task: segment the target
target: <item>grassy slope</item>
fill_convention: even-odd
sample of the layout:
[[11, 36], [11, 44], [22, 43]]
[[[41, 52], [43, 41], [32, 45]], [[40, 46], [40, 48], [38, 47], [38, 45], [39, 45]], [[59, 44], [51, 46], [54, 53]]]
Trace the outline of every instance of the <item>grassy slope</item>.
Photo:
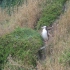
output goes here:
[[[62, 13], [63, 9], [63, 6], [66, 1], [67, 0], [51, 0], [53, 1], [50, 0], [48, 1], [47, 1], [44, 7], [41, 18], [40, 19], [38, 22], [37, 27], [35, 28], [40, 29], [42, 25], [43, 27], [44, 25], [48, 26], [52, 24], [58, 16]], [[48, 3], [47, 4], [47, 2], [48, 2]]]
[[[63, 50], [64, 48], [63, 46], [68, 46], [66, 48], [69, 48], [69, 43], [66, 45], [66, 43], [63, 41], [63, 38], [61, 38], [61, 40], [57, 40], [60, 39], [59, 37], [60, 37], [59, 32], [61, 33], [62, 36], [61, 37], [63, 37], [63, 34], [62, 33], [65, 32], [65, 29], [64, 29], [66, 26], [67, 25], [68, 29], [70, 28], [68, 26], [70, 26], [70, 24], [66, 24], [66, 23], [70, 22], [69, 19], [70, 17], [68, 16], [68, 18], [67, 18], [67, 14], [69, 15], [69, 13], [70, 11], [66, 14], [66, 16], [63, 16], [62, 19], [60, 20], [60, 22], [59, 22], [59, 27], [57, 28], [57, 30], [55, 30], [55, 33], [54, 32], [55, 36], [54, 36], [54, 41], [53, 42], [55, 42], [53, 44], [55, 44], [53, 46], [55, 46], [53, 50], [54, 50], [54, 53], [53, 54], [54, 54], [53, 58], [56, 60], [54, 63], [51, 63], [51, 61], [50, 60], [52, 59], [50, 57], [48, 57], [49, 59], [48, 59], [48, 62], [46, 61], [46, 64], [45, 67], [43, 66], [44, 67], [44, 70], [51, 70], [52, 68], [54, 68], [54, 70], [60, 70], [60, 68], [64, 68], [59, 63], [58, 59], [61, 53], [63, 52], [60, 52], [60, 51], [65, 51]], [[53, 6], [52, 6], [53, 8], [56, 8], [58, 5], [56, 6], [57, 3], [59, 3], [60, 1], [62, 1], [60, 4], [60, 6], [63, 6], [61, 4], [63, 2], [63, 0], [58, 0], [59, 2], [56, 3], [55, 4], [53, 4]], [[67, 36], [65, 36], [65, 41], [67, 40], [66, 38]], [[66, 19], [67, 18], [67, 20], [64, 21], [64, 18]], [[69, 39], [70, 37], [68, 38], [68, 42], [70, 41]], [[60, 52], [60, 54], [57, 55], [57, 53], [59, 53]], [[51, 7], [51, 5], [47, 5]], [[51, 67], [52, 64], [54, 65]], [[61, 25], [61, 22], [62, 22], [62, 25]], [[60, 10], [59, 12], [61, 12]], [[46, 16], [45, 15], [43, 17]], [[50, 21], [48, 21], [49, 23]], [[43, 12], [46, 13], [46, 12]], [[39, 29], [39, 26], [38, 26]], [[50, 10], [52, 10], [50, 9]], [[55, 10], [56, 11], [56, 9]], [[52, 11], [54, 13], [54, 12]], [[22, 20], [24, 20], [22, 19]], [[4, 31], [4, 32], [6, 32]], [[64, 43], [62, 44], [62, 43]], [[56, 50], [58, 50], [56, 51]], [[59, 51], [57, 52], [57, 51]], [[58, 57], [56, 58], [56, 57]], [[9, 70], [7, 69], [7, 70]], [[54, 0], [55, 1], [55, 0]], [[55, 6], [56, 6], [56, 7]], [[45, 9], [44, 9], [45, 10]], [[58, 9], [57, 9], [58, 10]], [[57, 13], [56, 13], [57, 14]], [[49, 15], [49, 14], [48, 14]], [[68, 22], [67, 22], [68, 21]], [[48, 24], [48, 23], [47, 24]], [[66, 35], [66, 34], [65, 34]], [[58, 42], [59, 42], [59, 43]], [[58, 43], [58, 44], [57, 43]], [[64, 44], [65, 44], [65, 45]], [[58, 55], [59, 55], [59, 56]], [[49, 59], [50, 59], [50, 60]], [[7, 66], [8, 67], [8, 66]], [[5, 68], [6, 69], [6, 68]], [[63, 70], [64, 70], [64, 69]]]
[[60, 20], [59, 18], [57, 23], [59, 23], [55, 26], [54, 24], [53, 27], [55, 27], [53, 32], [54, 36], [52, 39], [52, 46], [51, 44], [50, 42], [51, 47], [49, 46], [47, 46], [51, 48], [49, 49], [52, 49], [51, 55], [49, 57], [48, 54], [44, 64], [40, 65], [40, 63], [38, 67], [41, 68], [37, 70], [53, 70], [51, 69], [56, 70], [70, 70], [70, 22], [69, 24], [70, 20], [70, 1], [67, 2], [68, 8], [69, 9], [65, 8], [67, 9], [66, 12], [63, 14], [64, 15], [60, 17]]

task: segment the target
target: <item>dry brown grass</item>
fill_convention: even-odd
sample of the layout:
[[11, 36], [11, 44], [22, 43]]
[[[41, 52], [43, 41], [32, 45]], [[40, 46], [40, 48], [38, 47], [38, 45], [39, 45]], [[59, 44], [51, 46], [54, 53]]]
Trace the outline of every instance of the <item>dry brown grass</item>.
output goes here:
[[15, 12], [11, 14], [13, 15], [9, 16], [5, 11], [6, 10], [1, 10], [0, 8], [0, 35], [2, 35], [10, 32], [13, 31], [14, 28], [18, 26], [23, 27], [27, 27], [34, 28], [34, 26], [35, 26], [37, 22], [40, 17], [42, 9], [41, 5], [46, 2], [44, 1], [46, 0], [27, 0], [28, 3], [26, 5], [26, 1], [22, 6], [18, 7], [18, 12], [16, 6], [14, 10]]
[[[60, 15], [60, 19], [59, 19], [54, 23], [53, 27], [53, 31], [52, 44], [52, 48], [53, 46], [52, 51], [50, 56], [47, 55], [45, 62], [41, 64], [39, 62], [38, 65], [38, 70], [70, 70], [70, 68], [67, 64], [67, 66], [62, 65], [64, 64], [59, 63], [59, 59], [64, 50], [69, 49], [70, 47], [70, 9], [68, 5], [68, 8], [66, 12], [61, 16]], [[67, 4], [68, 4], [68, 3], [67, 2]], [[70, 4], [70, 3], [69, 2], [69, 4]], [[56, 23], [56, 24], [55, 25], [55, 23]], [[51, 46], [51, 43], [50, 44]], [[49, 46], [48, 45], [48, 47], [49, 47]]]
[[[17, 23], [21, 26], [27, 26], [33, 28], [35, 23], [36, 23], [38, 18], [39, 18], [39, 14], [41, 10], [40, 11], [39, 4], [40, 3], [39, 0], [34, 0], [36, 1], [30, 0], [28, 0], [28, 5], [24, 4], [21, 8], [20, 7], [17, 15], [16, 13], [16, 19]], [[21, 14], [20, 15], [20, 13], [21, 13]]]

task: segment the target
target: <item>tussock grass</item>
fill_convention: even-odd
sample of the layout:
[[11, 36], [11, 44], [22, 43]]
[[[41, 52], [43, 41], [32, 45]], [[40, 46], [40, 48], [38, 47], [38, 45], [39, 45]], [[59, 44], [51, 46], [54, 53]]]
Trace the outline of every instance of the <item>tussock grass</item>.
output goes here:
[[[16, 66], [17, 65], [20, 66], [18, 65], [22, 66], [25, 65], [23, 66], [32, 66], [33, 67], [34, 66], [35, 68], [36, 64], [37, 56], [36, 56], [38, 51], [43, 44], [41, 36], [39, 35], [40, 34], [35, 31], [29, 28], [17, 28], [15, 31], [9, 34], [5, 35], [1, 37], [0, 38], [0, 66], [1, 66], [6, 63], [8, 62], [11, 63], [9, 62], [14, 62], [14, 65], [15, 63], [15, 61], [17, 63]], [[21, 64], [24, 64], [22, 65], [19, 64], [17, 62], [18, 62], [21, 61]], [[14, 68], [15, 66], [15, 64], [14, 66], [13, 64]], [[10, 57], [8, 56], [11, 55]]]

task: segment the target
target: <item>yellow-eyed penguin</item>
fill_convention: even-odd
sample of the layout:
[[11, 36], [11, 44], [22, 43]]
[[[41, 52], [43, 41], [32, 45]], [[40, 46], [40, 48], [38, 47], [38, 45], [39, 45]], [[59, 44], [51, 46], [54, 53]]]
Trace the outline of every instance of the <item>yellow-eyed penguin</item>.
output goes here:
[[42, 28], [42, 34], [41, 32], [42, 38], [45, 40], [43, 41], [48, 41], [49, 38], [47, 26], [40, 27]]

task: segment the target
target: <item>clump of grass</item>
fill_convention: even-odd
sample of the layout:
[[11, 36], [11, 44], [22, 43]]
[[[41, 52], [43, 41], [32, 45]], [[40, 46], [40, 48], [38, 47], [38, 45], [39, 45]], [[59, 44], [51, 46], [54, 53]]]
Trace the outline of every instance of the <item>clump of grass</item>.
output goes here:
[[36, 66], [36, 60], [37, 56], [36, 55], [38, 51], [43, 44], [41, 36], [39, 35], [40, 34], [35, 31], [31, 29], [27, 28], [17, 28], [15, 31], [7, 35], [0, 37], [0, 64], [3, 64], [7, 59], [7, 58], [9, 55], [10, 54], [14, 60], [15, 62], [17, 59], [22, 61], [23, 65], [28, 65], [31, 66], [29, 65]]
[[65, 0], [60, 0], [58, 1], [54, 0], [50, 1], [52, 0], [48, 1], [47, 0], [48, 4], [47, 3], [45, 7], [44, 8], [44, 9], [42, 13], [42, 15], [40, 19], [41, 20], [39, 20], [36, 28], [38, 29], [42, 26], [46, 25], [47, 26], [52, 25], [52, 24], [58, 16], [62, 13], [63, 9], [62, 10], [64, 3], [67, 1]]

